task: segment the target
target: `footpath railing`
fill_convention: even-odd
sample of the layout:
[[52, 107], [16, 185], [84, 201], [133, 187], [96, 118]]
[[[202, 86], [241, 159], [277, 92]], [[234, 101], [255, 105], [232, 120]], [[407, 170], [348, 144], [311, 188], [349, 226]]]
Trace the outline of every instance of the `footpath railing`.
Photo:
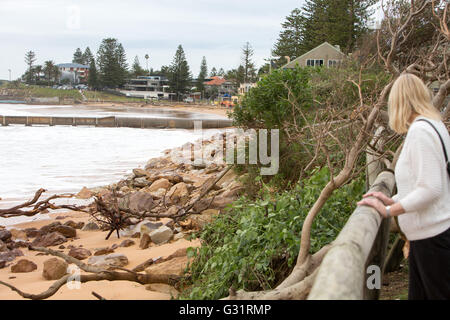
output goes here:
[[[332, 245], [322, 262], [315, 281], [308, 298], [310, 300], [332, 300], [355, 299], [377, 299], [379, 295], [379, 288], [383, 271], [383, 266], [386, 254], [389, 235], [389, 219], [382, 219], [376, 210], [367, 206], [357, 207]], [[383, 171], [377, 177], [369, 190], [382, 192], [391, 197], [395, 184], [394, 174], [388, 171]]]

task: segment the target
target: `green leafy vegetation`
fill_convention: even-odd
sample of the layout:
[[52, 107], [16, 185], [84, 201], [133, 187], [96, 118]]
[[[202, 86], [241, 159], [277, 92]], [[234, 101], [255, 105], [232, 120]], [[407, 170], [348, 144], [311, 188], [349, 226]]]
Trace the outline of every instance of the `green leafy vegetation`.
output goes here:
[[[309, 179], [296, 185], [292, 190], [274, 193], [270, 185], [263, 184], [259, 199], [255, 200], [243, 197], [233, 203], [227, 212], [219, 216], [198, 235], [202, 243], [201, 248], [189, 248], [188, 255], [195, 258], [187, 270], [191, 275], [191, 281], [183, 293], [182, 298], [195, 299], [218, 299], [226, 296], [231, 285], [234, 289], [257, 290], [273, 288], [287, 276], [294, 265], [299, 250], [301, 229], [305, 216], [329, 178], [329, 171], [325, 168], [313, 171]], [[335, 238], [354, 209], [356, 202], [364, 191], [364, 180], [360, 177], [344, 187], [328, 201], [313, 226], [312, 252], [315, 252]]]

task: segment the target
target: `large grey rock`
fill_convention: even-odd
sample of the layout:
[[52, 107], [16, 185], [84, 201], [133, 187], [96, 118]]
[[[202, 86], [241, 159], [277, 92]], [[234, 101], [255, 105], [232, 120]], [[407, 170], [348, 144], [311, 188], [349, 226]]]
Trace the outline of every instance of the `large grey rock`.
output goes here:
[[133, 192], [135, 193], [128, 194], [123, 197], [119, 199], [119, 208], [127, 210], [131, 210], [137, 212], [150, 211], [155, 205], [153, 198], [149, 193], [143, 192]]
[[85, 231], [95, 231], [100, 229], [100, 227], [94, 222], [89, 222], [80, 230]]
[[141, 223], [139, 230], [135, 230], [135, 231], [140, 232], [141, 236], [144, 234], [149, 234], [155, 230], [156, 230], [162, 226], [163, 226], [163, 223], [159, 222], [157, 223], [151, 222], [147, 222], [142, 224]]
[[149, 186], [151, 184], [147, 179], [146, 177], [142, 177], [134, 179], [133, 184], [133, 186], [141, 188]]
[[173, 236], [173, 231], [169, 228], [166, 226], [162, 226], [159, 228], [151, 232], [150, 235], [151, 240], [156, 244], [162, 244], [167, 242], [170, 241]]
[[140, 246], [139, 244], [140, 249], [147, 249], [149, 247], [151, 240], [151, 239], [149, 235], [150, 234], [144, 233], [141, 238], [140, 241]]
[[50, 258], [44, 262], [43, 271], [43, 277], [47, 280], [57, 280], [64, 276], [67, 272], [68, 264], [64, 261], [60, 259], [54, 258]]
[[112, 254], [97, 256], [93, 256], [88, 259], [88, 264], [89, 264], [100, 267], [118, 266], [121, 267], [125, 266], [129, 263], [128, 259], [124, 254], [118, 253], [112, 253]]

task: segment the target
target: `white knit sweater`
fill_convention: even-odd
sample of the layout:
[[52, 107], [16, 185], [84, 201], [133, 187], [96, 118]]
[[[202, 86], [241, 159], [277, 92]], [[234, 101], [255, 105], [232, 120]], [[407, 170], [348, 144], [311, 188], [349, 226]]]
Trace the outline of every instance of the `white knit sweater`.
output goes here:
[[409, 240], [417, 240], [429, 238], [439, 234], [450, 228], [450, 180], [447, 172], [441, 143], [438, 136], [432, 127], [426, 122], [417, 120], [421, 118], [426, 119], [432, 123], [439, 132], [444, 142], [448, 154], [450, 157], [450, 137], [445, 125], [441, 122], [418, 116], [411, 125], [405, 138], [404, 145], [395, 168], [395, 176], [398, 192], [393, 198], [395, 202], [399, 201], [406, 212], [398, 217], [399, 224], [401, 229]]

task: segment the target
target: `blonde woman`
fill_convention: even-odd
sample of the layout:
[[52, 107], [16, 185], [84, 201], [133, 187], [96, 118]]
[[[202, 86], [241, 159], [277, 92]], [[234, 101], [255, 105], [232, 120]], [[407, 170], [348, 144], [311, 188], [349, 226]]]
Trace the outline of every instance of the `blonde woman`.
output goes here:
[[403, 74], [393, 83], [388, 102], [389, 124], [394, 131], [400, 134], [407, 133], [395, 170], [395, 177], [398, 193], [390, 198], [379, 192], [365, 194], [358, 205], [367, 205], [376, 209], [383, 218], [398, 216], [399, 226], [410, 242], [409, 267], [409, 292], [408, 296], [409, 300], [442, 299], [450, 299], [450, 180], [444, 150], [450, 155], [450, 139], [449, 134], [441, 119], [441, 115], [432, 104], [431, 93], [419, 77], [411, 74]]

